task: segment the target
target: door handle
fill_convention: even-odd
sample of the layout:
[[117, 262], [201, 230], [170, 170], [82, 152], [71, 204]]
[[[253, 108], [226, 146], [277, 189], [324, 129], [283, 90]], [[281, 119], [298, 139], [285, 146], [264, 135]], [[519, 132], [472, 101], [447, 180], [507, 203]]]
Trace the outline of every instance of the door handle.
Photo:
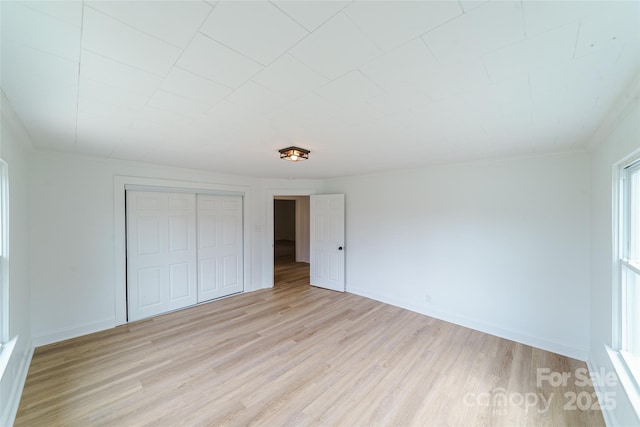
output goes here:
[[341, 246], [337, 249], [340, 251], [344, 250], [343, 249], [343, 247]]

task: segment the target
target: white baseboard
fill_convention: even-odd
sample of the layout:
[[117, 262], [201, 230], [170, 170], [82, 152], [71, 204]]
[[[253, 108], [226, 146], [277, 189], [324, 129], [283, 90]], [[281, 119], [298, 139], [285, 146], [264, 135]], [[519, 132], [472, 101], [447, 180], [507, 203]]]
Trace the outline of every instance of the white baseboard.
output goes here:
[[348, 292], [369, 298], [445, 321], [482, 332], [534, 347], [583, 361], [586, 361], [588, 357], [588, 348], [583, 348], [570, 346], [554, 341], [507, 329], [499, 325], [494, 324], [473, 319], [453, 313], [440, 310], [427, 308], [411, 302], [373, 291], [350, 286], [347, 286], [347, 292]]
[[260, 290], [272, 287], [272, 284], [270, 287], [269, 285], [262, 282], [257, 282], [252, 284], [250, 289], [245, 290], [245, 292], [251, 292]]
[[33, 339], [33, 346], [38, 347], [44, 345], [50, 344], [72, 338], [112, 328], [116, 326], [116, 321], [114, 317], [109, 319], [106, 319], [96, 322], [89, 323], [71, 328], [65, 328], [38, 334]]
[[15, 383], [10, 387], [11, 393], [7, 401], [6, 407], [1, 408], [0, 419], [0, 426], [11, 426], [14, 424], [25, 383], [32, 358], [34, 350], [31, 346], [24, 354], [20, 362], [18, 370], [15, 379]]
[[[38, 347], [89, 334], [113, 328], [119, 325], [117, 324], [115, 317], [69, 328], [62, 328], [57, 330], [49, 331], [35, 335], [33, 339], [33, 346]], [[263, 287], [253, 287], [242, 292], [252, 292], [265, 288]]]
[[[614, 414], [610, 408], [601, 401], [599, 401], [605, 425], [610, 427], [619, 425]], [[601, 382], [597, 381], [593, 381], [594, 389], [599, 400], [600, 396], [604, 396], [606, 391]], [[591, 361], [587, 361], [587, 366], [590, 373], [597, 373], [598, 371]]]

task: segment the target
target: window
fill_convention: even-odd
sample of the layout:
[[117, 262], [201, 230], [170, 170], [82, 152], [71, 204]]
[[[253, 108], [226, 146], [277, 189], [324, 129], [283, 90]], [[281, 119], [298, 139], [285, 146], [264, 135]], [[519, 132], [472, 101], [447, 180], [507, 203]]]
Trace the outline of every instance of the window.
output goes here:
[[620, 353], [636, 382], [640, 384], [640, 156], [636, 155], [632, 160], [623, 164], [620, 173], [619, 198], [619, 245], [618, 249], [619, 281], [619, 312], [618, 345]]

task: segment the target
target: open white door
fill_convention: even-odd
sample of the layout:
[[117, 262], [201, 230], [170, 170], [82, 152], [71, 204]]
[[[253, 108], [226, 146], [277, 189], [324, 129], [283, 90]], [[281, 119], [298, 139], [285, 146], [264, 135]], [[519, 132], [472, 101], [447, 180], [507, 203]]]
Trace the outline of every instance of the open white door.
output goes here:
[[127, 238], [127, 278], [128, 300], [128, 320], [133, 321], [196, 304], [197, 300], [196, 275], [196, 194], [126, 191]]
[[311, 260], [310, 273], [310, 281], [311, 285], [341, 292], [345, 292], [345, 261], [344, 238], [344, 216], [345, 212], [344, 205], [344, 194], [336, 194], [332, 195], [310, 195], [310, 256]]

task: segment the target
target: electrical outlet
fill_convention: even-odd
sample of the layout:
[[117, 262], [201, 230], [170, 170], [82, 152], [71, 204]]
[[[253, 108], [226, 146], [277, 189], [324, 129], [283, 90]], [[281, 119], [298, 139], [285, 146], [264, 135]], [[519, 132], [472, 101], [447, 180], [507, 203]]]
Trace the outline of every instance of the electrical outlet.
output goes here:
[[425, 299], [426, 302], [429, 303], [431, 302], [431, 296], [430, 294], [426, 294]]

